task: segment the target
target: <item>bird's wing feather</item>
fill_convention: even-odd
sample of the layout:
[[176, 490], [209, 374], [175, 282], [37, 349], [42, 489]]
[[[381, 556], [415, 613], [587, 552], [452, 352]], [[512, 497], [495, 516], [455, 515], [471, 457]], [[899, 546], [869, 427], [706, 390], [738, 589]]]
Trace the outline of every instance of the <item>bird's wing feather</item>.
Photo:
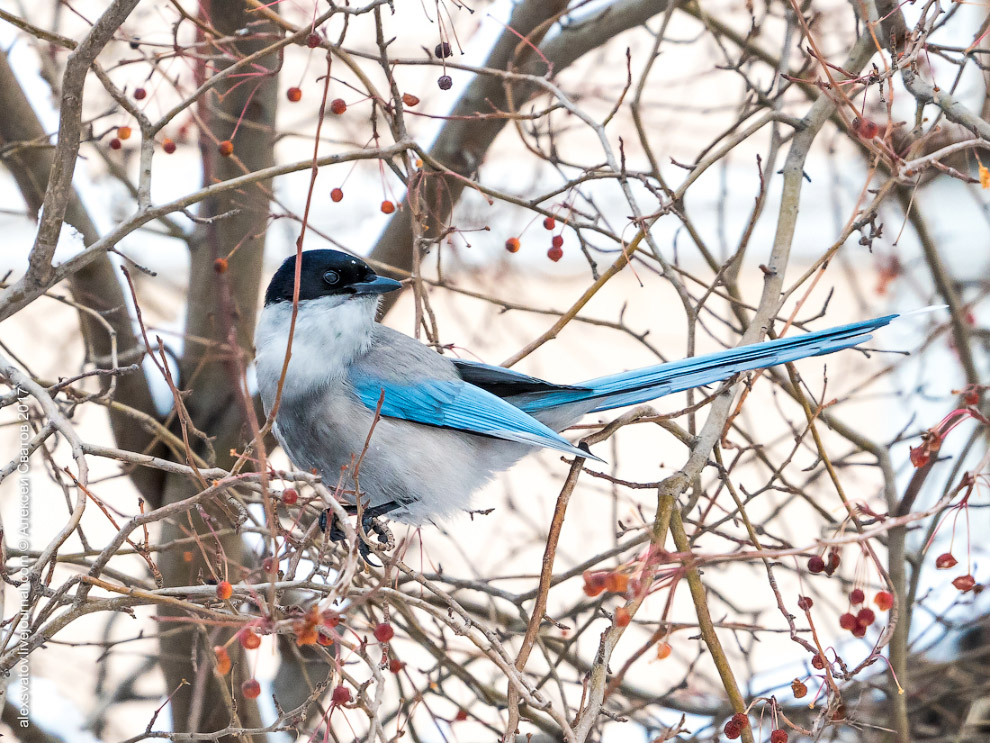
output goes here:
[[577, 456], [598, 459], [592, 455], [574, 446], [558, 434], [534, 418], [498, 397], [462, 380], [422, 379], [415, 382], [397, 381], [372, 373], [366, 367], [350, 375], [350, 381], [358, 397], [369, 410], [375, 411], [381, 399], [381, 416], [427, 425], [458, 430], [468, 433], [553, 449]]
[[526, 393], [552, 392], [561, 390], [590, 391], [590, 388], [574, 385], [559, 385], [510, 369], [462, 359], [451, 359], [462, 380], [500, 397], [505, 397]]

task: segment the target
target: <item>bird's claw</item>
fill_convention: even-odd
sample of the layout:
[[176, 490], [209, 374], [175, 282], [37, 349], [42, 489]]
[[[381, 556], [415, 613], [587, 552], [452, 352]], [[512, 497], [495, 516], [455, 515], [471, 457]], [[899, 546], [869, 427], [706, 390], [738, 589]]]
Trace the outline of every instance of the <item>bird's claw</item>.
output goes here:
[[[377, 519], [378, 512], [374, 509], [369, 508], [364, 510], [361, 521], [361, 530], [369, 537], [373, 534], [377, 536], [377, 540], [385, 549], [389, 549], [395, 544], [390, 531], [384, 524]], [[330, 509], [326, 509], [320, 514], [319, 525], [321, 530], [327, 533], [329, 539], [334, 542], [341, 542], [346, 540], [346, 535], [337, 516]], [[370, 565], [374, 565], [370, 559], [372, 553], [370, 547], [359, 532], [358, 551], [364, 561]]]

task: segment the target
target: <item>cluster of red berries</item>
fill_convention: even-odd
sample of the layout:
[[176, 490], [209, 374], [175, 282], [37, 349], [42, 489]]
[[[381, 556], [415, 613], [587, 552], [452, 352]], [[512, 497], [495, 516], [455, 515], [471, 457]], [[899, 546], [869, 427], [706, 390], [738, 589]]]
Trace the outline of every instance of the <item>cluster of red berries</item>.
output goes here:
[[723, 729], [724, 733], [728, 739], [738, 739], [741, 735], [743, 730], [749, 726], [749, 720], [747, 714], [739, 712], [733, 715], [726, 723]]
[[[868, 629], [876, 620], [876, 613], [871, 609], [864, 606], [854, 614], [851, 610], [842, 614], [839, 619], [839, 625], [843, 629], [851, 632], [854, 637], [860, 638], [864, 637]], [[894, 602], [893, 595], [888, 591], [880, 591], [874, 597], [874, 603], [880, 611], [889, 611], [893, 606]], [[865, 601], [865, 594], [862, 589], [856, 588], [850, 592], [849, 599], [851, 607], [862, 606]]]
[[586, 596], [593, 597], [605, 592], [621, 594], [626, 593], [629, 587], [629, 575], [615, 571], [586, 571], [583, 573], [584, 585], [583, 589]]
[[[553, 236], [551, 240], [551, 246], [547, 253], [548, 258], [554, 262], [559, 261], [563, 256], [563, 252], [562, 248], [564, 240], [562, 235], [558, 234]], [[506, 250], [511, 253], [519, 252], [521, 245], [518, 237], [511, 237], [506, 240], [505, 245]], [[543, 221], [543, 225], [546, 230], [551, 231], [555, 229], [556, 223], [554, 217], [546, 217]]]

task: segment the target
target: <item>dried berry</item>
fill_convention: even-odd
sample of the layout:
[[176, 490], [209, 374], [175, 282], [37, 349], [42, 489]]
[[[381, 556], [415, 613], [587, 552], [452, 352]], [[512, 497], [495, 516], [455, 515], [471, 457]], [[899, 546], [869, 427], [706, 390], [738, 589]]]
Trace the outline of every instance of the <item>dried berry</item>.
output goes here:
[[331, 628], [335, 628], [339, 625], [341, 620], [339, 614], [331, 610], [327, 610], [322, 613], [321, 618], [324, 625]]
[[825, 573], [829, 576], [833, 575], [839, 566], [841, 561], [838, 551], [833, 548], [829, 553], [827, 562], [825, 568]]
[[393, 639], [395, 633], [393, 627], [388, 622], [383, 622], [378, 624], [377, 624], [374, 630], [374, 636], [376, 640], [382, 643], [386, 643]]
[[958, 562], [951, 553], [946, 552], [937, 557], [935, 562], [936, 568], [941, 570], [950, 569], [957, 565]]
[[437, 82], [438, 86], [441, 90], [449, 90], [452, 86], [452, 78], [448, 75], [444, 75], [439, 78]]
[[614, 617], [616, 627], [627, 627], [631, 620], [631, 616], [628, 610], [624, 607], [619, 607], [615, 610]]
[[799, 596], [797, 604], [800, 609], [804, 611], [807, 611], [811, 609], [813, 605], [813, 601], [810, 597], [804, 596]]
[[613, 593], [626, 593], [629, 585], [629, 578], [627, 574], [616, 572], [610, 572], [606, 577], [606, 591]]
[[420, 99], [414, 95], [407, 93], [403, 93], [402, 98], [403, 104], [407, 106], [415, 106], [420, 103]]
[[888, 611], [894, 606], [894, 598], [892, 593], [888, 591], [879, 591], [874, 598], [874, 604], [882, 611]]
[[976, 582], [974, 576], [970, 574], [959, 576], [952, 581], [953, 586], [960, 591], [964, 593], [974, 589]]
[[434, 50], [434, 54], [436, 57], [441, 59], [450, 57], [453, 53], [451, 46], [448, 42], [442, 42], [437, 45]]
[[928, 464], [930, 460], [930, 452], [928, 447], [925, 443], [918, 447], [911, 447], [909, 457], [912, 464], [915, 468], [921, 468]]
[[349, 688], [343, 685], [338, 685], [333, 689], [331, 698], [333, 705], [341, 705], [349, 703], [352, 697]]
[[819, 653], [814, 656], [811, 662], [811, 664], [815, 669], [820, 670], [824, 669], [825, 665], [825, 660], [823, 656]]
[[788, 734], [785, 730], [781, 729], [772, 730], [770, 737], [770, 743], [788, 743]]
[[219, 154], [224, 157], [228, 157], [232, 155], [234, 150], [233, 143], [229, 140], [225, 140], [219, 143], [218, 148]]
[[293, 86], [288, 89], [286, 94], [287, 98], [290, 102], [297, 102], [301, 100], [302, 96], [302, 91], [299, 87]]
[[796, 699], [800, 699], [806, 696], [808, 692], [807, 686], [801, 681], [797, 679], [794, 679], [791, 684], [792, 694]]
[[320, 36], [314, 32], [308, 35], [305, 42], [307, 47], [311, 49], [317, 48], [321, 42]]
[[742, 733], [742, 726], [733, 719], [731, 719], [724, 725], [723, 731], [726, 737], [731, 740], [738, 739]]
[[740, 712], [736, 712], [731, 719], [732, 720], [739, 724], [741, 728], [746, 728], [749, 724], [749, 720], [747, 714]]
[[318, 632], [317, 637], [317, 644], [324, 646], [329, 646], [333, 645], [334, 641], [333, 637], [329, 635], [322, 632]]
[[388, 667], [390, 672], [397, 674], [402, 671], [405, 667], [405, 663], [396, 658], [390, 659]]
[[336, 203], [341, 201], [343, 198], [343, 192], [341, 188], [338, 187], [331, 190], [330, 196], [332, 201]]
[[520, 242], [518, 238], [514, 237], [509, 237], [505, 242], [505, 248], [508, 252], [513, 253], [517, 253], [520, 249]]
[[134, 98], [137, 100], [142, 100], [146, 98], [147, 94], [146, 90], [142, 87], [137, 87], [134, 92]]
[[176, 144], [173, 140], [169, 138], [165, 138], [162, 143], [163, 151], [167, 154], [173, 154], [176, 150]]
[[395, 207], [394, 203], [389, 200], [385, 200], [381, 202], [380, 208], [381, 212], [387, 215], [391, 214], [395, 211]]
[[346, 102], [343, 99], [337, 98], [331, 101], [330, 108], [332, 113], [336, 115], [341, 115], [346, 112], [347, 108]]
[[465, 721], [468, 719], [468, 715], [467, 711], [463, 709], [459, 709], [455, 716], [454, 721]]
[[668, 642], [662, 641], [657, 644], [657, 660], [663, 660], [670, 656], [672, 652], [672, 647]]
[[282, 496], [282, 501], [287, 505], [293, 505], [297, 503], [298, 499], [298, 492], [293, 488], [288, 488], [283, 491]]
[[231, 583], [225, 580], [220, 582], [216, 586], [216, 596], [222, 600], [227, 600], [231, 598], [233, 591]]
[[849, 597], [850, 603], [853, 605], [858, 605], [863, 603], [865, 599], [865, 593], [860, 589], [856, 588], [851, 591]]
[[808, 559], [808, 571], [815, 574], [822, 573], [825, 569], [825, 563], [822, 557], [816, 555]]
[[599, 571], [586, 571], [583, 573], [584, 585], [583, 590], [587, 596], [592, 597], [596, 596], [602, 593], [606, 590], [606, 573]]

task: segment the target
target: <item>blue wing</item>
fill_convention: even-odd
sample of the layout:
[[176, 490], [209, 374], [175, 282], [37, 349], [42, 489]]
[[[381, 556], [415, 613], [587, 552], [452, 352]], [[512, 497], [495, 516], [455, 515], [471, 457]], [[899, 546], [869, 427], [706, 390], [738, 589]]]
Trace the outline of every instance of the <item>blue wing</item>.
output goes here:
[[462, 380], [424, 380], [414, 383], [382, 379], [362, 371], [358, 374], [352, 374], [350, 380], [358, 397], [369, 410], [375, 411], [383, 393], [382, 416], [438, 427], [453, 429], [473, 434], [558, 450], [576, 456], [602, 461], [586, 451], [579, 449], [555, 432], [525, 412], [496, 396]]

